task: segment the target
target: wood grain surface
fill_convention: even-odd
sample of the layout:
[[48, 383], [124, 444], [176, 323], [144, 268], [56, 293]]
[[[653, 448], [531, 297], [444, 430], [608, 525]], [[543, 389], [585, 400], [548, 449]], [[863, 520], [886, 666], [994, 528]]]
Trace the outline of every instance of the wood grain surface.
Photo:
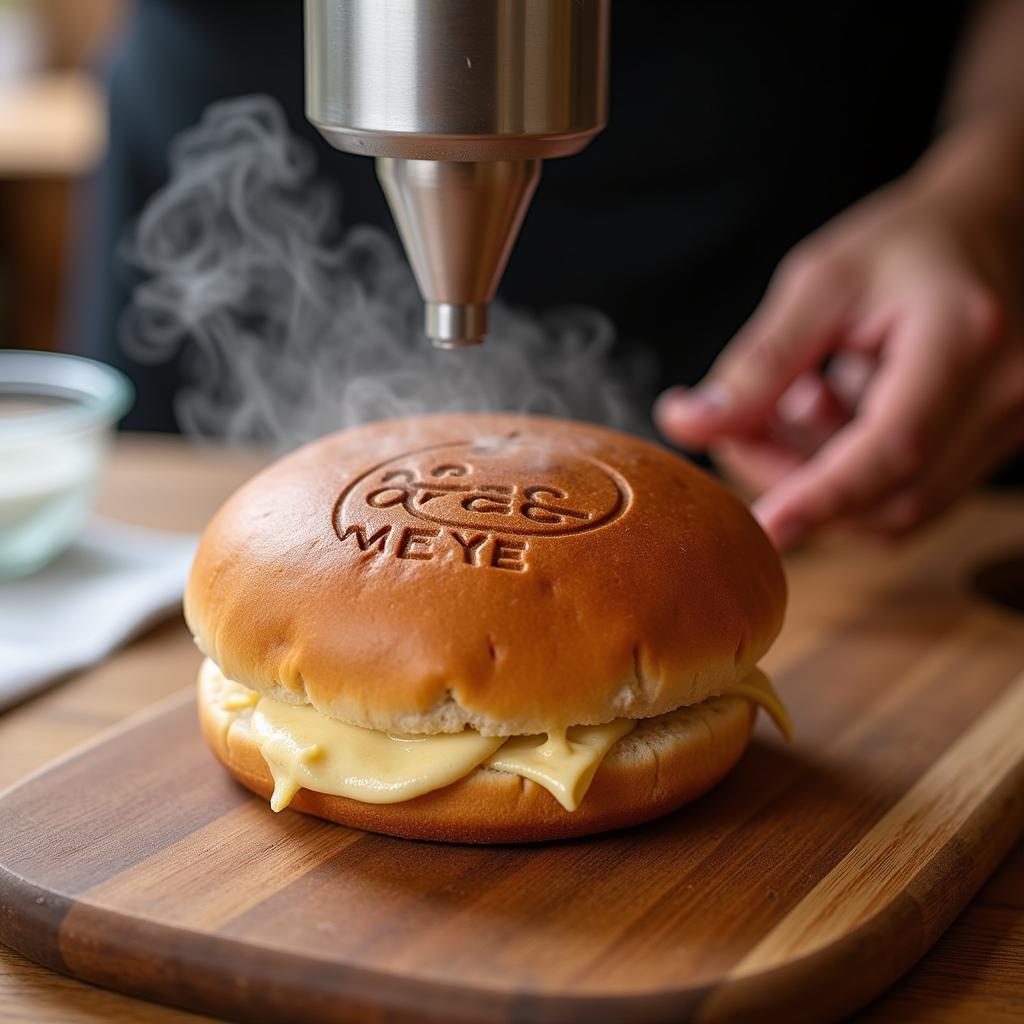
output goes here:
[[[316, 967], [311, 991], [326, 1014], [348, 1004], [353, 1020], [385, 996], [395, 1008], [452, 1020], [449, 1003], [468, 985], [487, 990], [476, 1002], [456, 1001], [464, 1017], [556, 1015], [581, 1006], [550, 998], [557, 991], [627, 1016], [677, 1019], [685, 1009], [711, 1020], [794, 999], [809, 1018], [833, 1013], [862, 1001], [913, 961], [989, 871], [1020, 826], [1022, 685], [1014, 682], [1024, 660], [1021, 619], [971, 595], [972, 567], [1023, 542], [1019, 501], [977, 503], [912, 547], [885, 553], [837, 541], [800, 554], [789, 565], [794, 594], [789, 624], [770, 665], [794, 711], [801, 739], [787, 750], [764, 732], [733, 778], [689, 812], [632, 832], [532, 850], [437, 847], [361, 835], [291, 814], [276, 817], [224, 779], [196, 738], [187, 702], [35, 780], [47, 797], [32, 799], [28, 787], [4, 801], [22, 800], [14, 828], [0, 828], [1, 859], [24, 880], [44, 877], [59, 898], [36, 903], [34, 935], [59, 939], [31, 950], [40, 959], [107, 984], [232, 1014], [293, 1016], [294, 1002], [273, 1003]], [[866, 1019], [959, 1019], [982, 1006], [991, 1020], [1020, 1019], [1024, 875], [1019, 855], [899, 988], [866, 1012]], [[174, 623], [119, 656], [121, 684], [89, 686], [90, 673], [0, 719], [0, 777], [15, 778], [63, 742], [169, 689], [196, 665]], [[8, 956], [21, 988], [13, 999], [0, 974], [0, 1015], [5, 1019], [188, 1019], [52, 977]], [[76, 782], [83, 768], [109, 782], [101, 805], [84, 799]], [[195, 511], [229, 480], [197, 469]], [[151, 514], [172, 516], [157, 487]], [[61, 994], [86, 993], [71, 1016]], [[103, 950], [120, 952], [114, 973]], [[167, 786], [168, 762], [180, 784]]]

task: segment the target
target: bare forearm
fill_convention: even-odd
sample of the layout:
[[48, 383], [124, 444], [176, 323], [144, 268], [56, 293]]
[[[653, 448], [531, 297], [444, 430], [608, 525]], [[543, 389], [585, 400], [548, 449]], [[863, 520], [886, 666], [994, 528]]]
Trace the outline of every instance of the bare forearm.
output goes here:
[[1002, 228], [1019, 228], [1024, 238], [1024, 0], [981, 0], [961, 49], [948, 92], [940, 124], [941, 133], [910, 178], [926, 194], [940, 194], [945, 200], [974, 214], [989, 215], [997, 219], [1009, 218]]
[[979, 0], [960, 53], [947, 96], [943, 118], [944, 122], [951, 127], [980, 118], [999, 117], [1006, 123], [1016, 123], [1024, 130], [1024, 0]]

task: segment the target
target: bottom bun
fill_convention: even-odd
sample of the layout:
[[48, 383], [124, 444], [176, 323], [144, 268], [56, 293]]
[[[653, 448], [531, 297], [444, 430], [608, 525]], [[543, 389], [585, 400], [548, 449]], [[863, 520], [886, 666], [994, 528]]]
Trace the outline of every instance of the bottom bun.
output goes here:
[[[706, 792], [733, 768], [748, 745], [756, 710], [744, 697], [724, 695], [638, 723], [636, 729], [611, 747], [578, 809], [570, 813], [543, 787], [518, 775], [481, 767], [451, 785], [401, 803], [377, 804], [301, 789], [291, 801], [290, 808], [351, 827], [406, 838], [462, 843], [522, 843], [575, 837], [638, 824], [666, 814]], [[201, 728], [215, 755], [240, 784], [269, 800], [275, 785], [249, 723], [250, 712], [226, 712], [201, 688], [199, 706]]]

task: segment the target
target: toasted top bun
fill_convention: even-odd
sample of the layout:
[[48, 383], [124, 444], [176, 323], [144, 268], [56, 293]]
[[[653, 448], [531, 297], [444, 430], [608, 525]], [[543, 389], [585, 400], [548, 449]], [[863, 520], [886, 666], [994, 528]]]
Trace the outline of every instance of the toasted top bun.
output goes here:
[[310, 704], [326, 715], [364, 727], [403, 733], [458, 731], [468, 725], [487, 735], [535, 734], [572, 725], [654, 716], [723, 693], [748, 674], [779, 632], [785, 601], [784, 576], [772, 545], [743, 505], [717, 482], [679, 457], [655, 445], [605, 428], [535, 416], [460, 414], [387, 421], [328, 436], [289, 455], [250, 480], [219, 510], [202, 537], [185, 594], [185, 615], [200, 647], [228, 677], [278, 700]]

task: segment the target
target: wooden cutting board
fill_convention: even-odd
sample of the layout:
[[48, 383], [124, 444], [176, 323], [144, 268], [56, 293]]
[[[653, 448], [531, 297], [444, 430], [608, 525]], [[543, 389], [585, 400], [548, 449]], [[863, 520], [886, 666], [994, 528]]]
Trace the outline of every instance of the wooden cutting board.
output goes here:
[[0, 940], [57, 971], [151, 999], [244, 1021], [536, 1021], [822, 1020], [850, 1011], [880, 992], [925, 951], [1024, 829], [1024, 619], [973, 594], [962, 551], [925, 544], [908, 573], [838, 602], [808, 566], [799, 573], [804, 588], [820, 585], [821, 616], [805, 615], [771, 668], [795, 718], [798, 742], [786, 748], [764, 724], [742, 764], [716, 791], [686, 810], [650, 825], [601, 837], [532, 847], [480, 848], [424, 844], [359, 833], [289, 812], [278, 815], [226, 778], [200, 740], [188, 692], [0, 796]]

